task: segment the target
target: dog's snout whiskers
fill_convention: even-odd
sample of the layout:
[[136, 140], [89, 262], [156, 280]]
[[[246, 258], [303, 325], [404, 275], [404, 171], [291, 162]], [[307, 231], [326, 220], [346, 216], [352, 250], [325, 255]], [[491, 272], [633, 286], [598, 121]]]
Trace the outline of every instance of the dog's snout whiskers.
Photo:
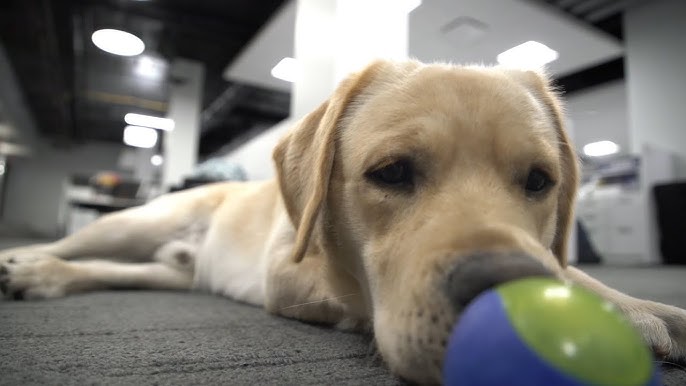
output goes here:
[[307, 302], [296, 304], [289, 306], [284, 307], [280, 309], [281, 311], [294, 308], [308, 305], [321, 303], [323, 302], [345, 298], [356, 295], [359, 295], [359, 293], [351, 293], [349, 294], [327, 298], [319, 300]]

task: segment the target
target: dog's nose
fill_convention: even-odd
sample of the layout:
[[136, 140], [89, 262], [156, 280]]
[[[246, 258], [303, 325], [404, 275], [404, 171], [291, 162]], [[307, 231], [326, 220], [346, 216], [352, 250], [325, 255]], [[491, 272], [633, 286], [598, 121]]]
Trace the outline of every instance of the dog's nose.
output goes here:
[[457, 264], [448, 274], [445, 291], [456, 311], [462, 310], [467, 304], [482, 292], [507, 281], [533, 276], [554, 276], [552, 272], [539, 262], [529, 255], [519, 252], [501, 253], [479, 252], [460, 257]]

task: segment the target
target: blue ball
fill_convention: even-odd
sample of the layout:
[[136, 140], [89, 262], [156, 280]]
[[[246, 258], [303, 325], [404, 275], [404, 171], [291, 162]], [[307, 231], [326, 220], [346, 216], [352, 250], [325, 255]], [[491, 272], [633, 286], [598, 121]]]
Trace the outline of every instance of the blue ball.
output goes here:
[[517, 386], [588, 386], [661, 385], [659, 372], [648, 349], [639, 334], [613, 306], [583, 288], [567, 285], [555, 280], [543, 278], [528, 278], [507, 283], [480, 294], [463, 312], [450, 337], [444, 358], [443, 377], [445, 385], [474, 386], [498, 385]]

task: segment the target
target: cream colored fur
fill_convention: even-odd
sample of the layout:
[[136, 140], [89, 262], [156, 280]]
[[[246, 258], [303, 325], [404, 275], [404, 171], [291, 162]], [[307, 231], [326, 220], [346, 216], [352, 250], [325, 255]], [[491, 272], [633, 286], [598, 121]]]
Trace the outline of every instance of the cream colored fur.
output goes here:
[[[566, 248], [577, 185], [577, 167], [573, 149], [564, 131], [560, 101], [542, 74], [497, 68], [464, 67], [436, 64], [377, 62], [345, 80], [327, 102], [298, 123], [273, 152], [278, 178], [274, 181], [216, 184], [164, 196], [140, 207], [108, 215], [75, 234], [54, 243], [3, 251], [0, 255], [0, 285], [8, 298], [52, 298], [75, 292], [106, 288], [199, 289], [258, 305], [275, 314], [304, 320], [335, 324], [341, 327], [372, 328], [382, 357], [395, 374], [420, 383], [438, 383], [447, 334], [460, 313], [442, 287], [447, 272], [475, 251], [524, 253], [544, 265], [560, 279], [573, 281], [600, 294], [623, 310], [659, 355], [676, 361], [686, 358], [686, 311], [674, 307], [633, 298], [609, 288], [566, 264]], [[412, 159], [417, 181], [402, 189], [380, 185], [370, 179], [370, 173], [402, 159]], [[554, 183], [546, 195], [526, 196], [522, 185], [532, 167], [544, 169]]]

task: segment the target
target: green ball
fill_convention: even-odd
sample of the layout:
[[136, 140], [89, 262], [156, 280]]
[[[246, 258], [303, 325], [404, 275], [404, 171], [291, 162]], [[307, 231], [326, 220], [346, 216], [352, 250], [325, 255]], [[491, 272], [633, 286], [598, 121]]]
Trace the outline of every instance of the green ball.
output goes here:
[[641, 336], [616, 307], [588, 290], [574, 285], [567, 285], [555, 280], [543, 278], [529, 278], [506, 283], [495, 288], [502, 301], [505, 312], [513, 328], [527, 346], [560, 371], [592, 384], [609, 385], [632, 385], [638, 380], [648, 381], [655, 370], [651, 354]]

